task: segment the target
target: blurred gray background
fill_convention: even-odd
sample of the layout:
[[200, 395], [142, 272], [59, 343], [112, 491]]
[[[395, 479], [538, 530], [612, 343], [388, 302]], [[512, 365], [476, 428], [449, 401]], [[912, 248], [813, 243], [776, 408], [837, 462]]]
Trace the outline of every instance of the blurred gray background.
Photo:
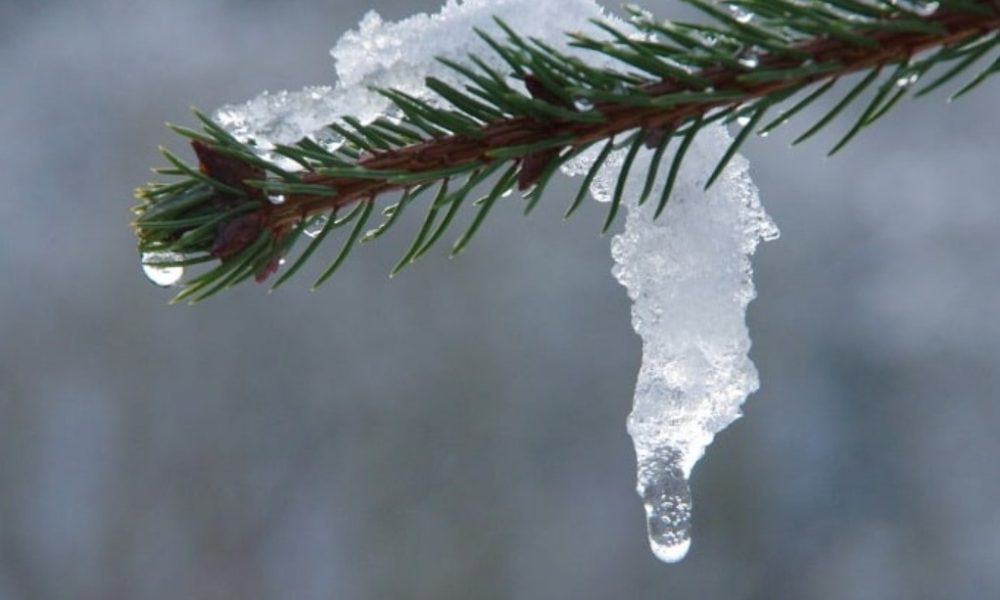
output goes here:
[[[609, 274], [608, 239], [596, 235], [603, 213], [593, 205], [569, 223], [560, 218], [571, 188], [556, 189], [531, 219], [500, 210], [460, 261], [431, 256], [390, 282], [386, 276], [414, 224], [355, 254], [332, 285], [310, 295], [304, 278], [271, 297], [252, 285], [195, 308], [166, 306], [169, 294], [143, 280], [128, 225], [131, 190], [146, 180], [160, 142], [183, 151], [162, 121], [190, 123], [189, 104], [209, 109], [271, 90], [333, 81], [327, 48], [370, 7], [395, 20], [438, 1], [39, 1], [0, 0], [0, 362], [0, 599], [151, 598], [1000, 598], [1000, 318], [1000, 205], [1000, 81], [949, 107], [942, 94], [904, 104], [835, 159], [822, 158], [846, 120], [816, 143], [791, 151], [787, 142], [823, 109], [747, 149], [758, 186], [784, 237], [761, 248], [755, 261], [759, 294], [749, 317], [763, 387], [746, 405], [746, 415], [719, 437], [695, 472], [695, 542], [686, 561], [664, 566], [649, 553], [625, 427], [641, 347], [630, 329], [626, 296]], [[683, 14], [675, 2], [649, 2], [663, 16]]]

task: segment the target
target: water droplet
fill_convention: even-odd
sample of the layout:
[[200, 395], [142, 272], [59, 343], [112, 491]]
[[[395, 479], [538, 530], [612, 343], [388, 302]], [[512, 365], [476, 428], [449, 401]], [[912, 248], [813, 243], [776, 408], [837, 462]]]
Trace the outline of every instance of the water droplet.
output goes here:
[[282, 194], [273, 194], [268, 196], [268, 199], [271, 204], [278, 205], [285, 203], [286, 197]]
[[574, 104], [576, 109], [581, 112], [586, 112], [592, 110], [594, 107], [593, 103], [589, 100], [584, 98], [580, 98], [575, 100]]
[[182, 260], [183, 256], [175, 253], [163, 252], [151, 252], [142, 254], [141, 259], [141, 264], [144, 275], [153, 283], [162, 287], [169, 287], [177, 283], [183, 275], [184, 271], [184, 266], [166, 265], [155, 264]]
[[749, 55], [737, 60], [741, 65], [750, 69], [756, 68], [759, 64], [759, 57], [756, 55]]
[[896, 80], [895, 84], [897, 87], [901, 87], [905, 88], [911, 85], [917, 81], [918, 77], [917, 73], [913, 73], [908, 76], [901, 77]]
[[938, 1], [910, 0], [892, 0], [891, 3], [895, 6], [903, 10], [914, 14], [918, 16], [925, 17], [933, 15], [938, 9], [940, 5]]
[[771, 131], [761, 131], [758, 135], [763, 138], [767, 138], [770, 132]]
[[742, 127], [744, 127], [749, 124], [750, 120], [750, 117], [746, 115], [742, 115], [738, 117], [737, 116], [736, 122]]
[[692, 502], [689, 482], [682, 466], [682, 454], [673, 448], [663, 448], [653, 454], [640, 459], [638, 471], [638, 493], [642, 497], [647, 517], [647, 526], [650, 545], [654, 554], [663, 562], [676, 562], [684, 558], [690, 546], [691, 512]]
[[744, 24], [750, 22], [754, 17], [753, 13], [747, 11], [739, 7], [730, 5], [729, 8], [730, 11], [737, 21]]
[[325, 226], [329, 218], [325, 216], [321, 216], [303, 230], [303, 233], [308, 236], [313, 238], [317, 237]]

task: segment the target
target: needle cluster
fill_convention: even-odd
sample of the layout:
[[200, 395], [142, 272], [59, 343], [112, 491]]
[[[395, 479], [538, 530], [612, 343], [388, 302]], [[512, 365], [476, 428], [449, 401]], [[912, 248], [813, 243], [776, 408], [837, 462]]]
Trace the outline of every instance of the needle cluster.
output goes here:
[[[742, 126], [705, 185], [709, 187], [752, 132], [767, 135], [824, 95], [835, 93], [844, 76], [861, 72], [831, 109], [794, 141], [801, 143], [837, 120], [852, 103], [865, 101], [865, 107], [831, 150], [833, 154], [891, 110], [906, 94], [920, 96], [965, 75], [952, 98], [963, 96], [1000, 71], [1000, 7], [995, 0], [683, 0], [706, 15], [702, 23], [660, 21], [639, 8], [630, 7], [627, 29], [596, 21], [601, 37], [570, 33], [575, 53], [561, 51], [539, 39], [523, 37], [499, 19], [497, 33], [476, 32], [506, 66], [498, 71], [473, 54], [461, 62], [441, 59], [464, 83], [458, 86], [433, 77], [425, 80], [434, 102], [394, 89], [379, 89], [402, 116], [363, 122], [348, 115], [328, 126], [339, 141], [335, 146], [309, 137], [273, 150], [285, 163], [261, 156], [251, 142], [239, 140], [198, 111], [199, 129], [169, 126], [190, 141], [198, 165], [193, 166], [163, 149], [168, 166], [154, 170], [172, 181], [151, 183], [139, 190], [134, 225], [145, 264], [155, 269], [203, 265], [196, 275], [183, 281], [176, 300], [199, 301], [251, 278], [261, 282], [274, 275], [273, 289], [295, 276], [325, 242], [340, 236], [342, 249], [315, 280], [314, 288], [329, 280], [359, 243], [377, 239], [397, 223], [402, 213], [422, 203], [426, 216], [394, 273], [427, 253], [455, 227], [463, 207], [474, 213], [450, 247], [452, 256], [464, 250], [497, 204], [515, 189], [523, 193], [525, 214], [537, 206], [559, 167], [595, 145], [601, 150], [565, 213], [569, 216], [581, 205], [597, 172], [616, 149], [625, 152], [603, 228], [608, 231], [619, 213], [628, 175], [641, 148], [654, 152], [639, 200], [655, 202], [658, 216], [669, 200], [675, 177], [694, 138], [709, 122], [734, 122]], [[298, 247], [303, 248], [278, 276], [279, 267]], [[399, 199], [378, 210], [379, 200], [389, 195]], [[651, 193], [661, 179], [665, 184], [655, 199]], [[602, 60], [587, 61], [588, 52]]]

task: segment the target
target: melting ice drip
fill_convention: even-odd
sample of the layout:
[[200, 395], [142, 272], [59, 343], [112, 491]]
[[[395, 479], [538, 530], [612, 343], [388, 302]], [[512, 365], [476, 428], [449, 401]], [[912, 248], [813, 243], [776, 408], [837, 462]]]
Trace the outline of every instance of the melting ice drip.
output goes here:
[[[643, 355], [627, 429], [634, 440], [638, 464], [638, 491], [645, 505], [651, 548], [658, 558], [671, 563], [684, 557], [690, 545], [692, 503], [688, 480], [694, 466], [716, 434], [740, 416], [740, 406], [759, 385], [756, 369], [749, 358], [750, 340], [745, 321], [746, 308], [755, 295], [750, 259], [760, 240], [775, 239], [779, 232], [761, 206], [756, 188], [749, 177], [747, 160], [737, 154], [712, 188], [703, 190], [706, 179], [732, 139], [722, 126], [713, 126], [701, 131], [687, 154], [665, 212], [654, 222], [652, 215], [661, 190], [655, 188], [647, 205], [636, 206], [635, 190], [641, 189], [648, 170], [649, 152], [637, 160], [630, 174], [625, 230], [612, 240], [613, 272], [632, 300], [632, 323], [643, 342]], [[606, 163], [591, 190], [597, 199], [606, 201], [619, 173], [621, 155]], [[587, 156], [568, 170], [578, 173], [589, 161]]]
[[[749, 258], [760, 240], [777, 237], [777, 230], [763, 211], [743, 158], [737, 155], [710, 191], [703, 191], [704, 182], [731, 139], [722, 127], [714, 126], [700, 133], [690, 148], [666, 212], [655, 222], [650, 218], [660, 190], [654, 189], [649, 203], [637, 208], [635, 194], [643, 187], [651, 152], [643, 152], [632, 167], [626, 200], [629, 209], [624, 232], [613, 239], [614, 273], [633, 301], [632, 322], [643, 341], [643, 359], [628, 427], [637, 451], [639, 491], [646, 508], [651, 547], [663, 561], [680, 561], [690, 545], [691, 494], [688, 482], [691, 470], [715, 434], [739, 416], [739, 405], [758, 387], [757, 374], [747, 355], [750, 342], [744, 319], [746, 307], [754, 295]], [[396, 23], [386, 23], [371, 11], [354, 31], [346, 33], [332, 49], [339, 83], [295, 92], [265, 93], [243, 104], [220, 108], [213, 117], [236, 137], [253, 141], [265, 157], [274, 144], [292, 143], [307, 135], [327, 147], [340, 142], [324, 127], [346, 113], [366, 122], [387, 112], [388, 102], [369, 87], [395, 87], [434, 103], [423, 82], [428, 75], [461, 86], [455, 74], [435, 60], [436, 55], [462, 61], [472, 51], [497, 70], [505, 70], [504, 60], [489, 50], [473, 30], [479, 28], [501, 36], [492, 18], [499, 15], [523, 36], [540, 38], [568, 53], [579, 53], [566, 45], [566, 30], [604, 35], [588, 20], [595, 17], [615, 21], [593, 0], [448, 0], [437, 14], [419, 14]], [[625, 152], [612, 155], [590, 189], [597, 200], [608, 201]], [[600, 149], [598, 145], [563, 168], [570, 175], [586, 173]], [[585, 59], [594, 64], [612, 63], [611, 59], [586, 52]]]
[[638, 491], [642, 498], [647, 517], [647, 525], [651, 548], [656, 556], [665, 562], [676, 562], [685, 556], [690, 546], [691, 514], [691, 491], [687, 474], [682, 465], [683, 458], [680, 452], [667, 446], [658, 452], [644, 452], [638, 458]]

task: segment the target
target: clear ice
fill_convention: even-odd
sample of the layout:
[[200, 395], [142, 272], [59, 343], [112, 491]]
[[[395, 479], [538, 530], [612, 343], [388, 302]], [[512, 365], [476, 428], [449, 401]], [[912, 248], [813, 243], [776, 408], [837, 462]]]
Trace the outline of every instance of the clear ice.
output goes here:
[[[684, 557], [691, 543], [691, 495], [689, 480], [692, 469], [716, 434], [740, 416], [740, 408], [749, 394], [759, 389], [758, 374], [748, 355], [751, 343], [745, 320], [746, 307], [755, 296], [750, 259], [760, 241], [777, 238], [779, 232], [762, 207], [745, 158], [736, 154], [714, 186], [704, 191], [704, 183], [732, 139], [722, 126], [710, 126], [699, 133], [689, 150], [664, 214], [654, 221], [652, 217], [662, 186], [655, 187], [648, 203], [638, 207], [635, 190], [641, 190], [651, 152], [646, 152], [633, 167], [628, 184], [632, 196], [625, 200], [628, 211], [624, 231], [612, 239], [613, 273], [632, 299], [632, 325], [642, 339], [643, 354], [627, 429], [634, 442], [638, 465], [637, 490], [644, 503], [651, 549], [659, 559], [672, 563]], [[606, 200], [618, 170], [610, 159], [591, 189], [599, 200]]]
[[[723, 127], [714, 125], [701, 132], [689, 151], [665, 213], [654, 222], [651, 217], [660, 190], [655, 188], [647, 205], [636, 207], [636, 194], [642, 187], [651, 153], [644, 150], [632, 168], [626, 200], [627, 214], [624, 232], [613, 239], [614, 276], [625, 286], [632, 301], [632, 324], [642, 339], [643, 353], [628, 430], [633, 439], [638, 463], [638, 491], [645, 507], [651, 549], [659, 559], [672, 563], [684, 557], [691, 543], [691, 470], [717, 432], [739, 417], [741, 404], [758, 386], [757, 372], [748, 357], [750, 342], [744, 314], [754, 294], [750, 258], [760, 240], [777, 237], [777, 230], [761, 206], [744, 158], [736, 155], [720, 178], [708, 192], [702, 189], [708, 175], [731, 140]], [[582, 31], [603, 36], [588, 20], [596, 17], [616, 21], [593, 0], [450, 0], [434, 15], [419, 14], [396, 23], [385, 23], [374, 11], [365, 16], [356, 30], [346, 33], [331, 50], [338, 80], [335, 86], [317, 86], [294, 92], [265, 93], [245, 103], [220, 108], [213, 117], [238, 138], [253, 142], [264, 156], [277, 143], [292, 143], [305, 136], [332, 147], [341, 142], [324, 126], [345, 114], [367, 121], [391, 112], [387, 100], [369, 90], [369, 86], [394, 87], [435, 102], [426, 92], [423, 79], [429, 75], [456, 84], [459, 77], [435, 60], [436, 55], [464, 61], [466, 54], [473, 51], [493, 67], [506, 71], [503, 61], [474, 34], [474, 26], [503, 38], [491, 18], [498, 15], [524, 36], [539, 37], [569, 53], [581, 53], [566, 46], [565, 31]], [[612, 155], [591, 187], [592, 196], [604, 202], [609, 199], [624, 152]], [[585, 172], [600, 149], [595, 146], [562, 169], [571, 176]], [[589, 62], [610, 63], [610, 59], [583, 53]]]

